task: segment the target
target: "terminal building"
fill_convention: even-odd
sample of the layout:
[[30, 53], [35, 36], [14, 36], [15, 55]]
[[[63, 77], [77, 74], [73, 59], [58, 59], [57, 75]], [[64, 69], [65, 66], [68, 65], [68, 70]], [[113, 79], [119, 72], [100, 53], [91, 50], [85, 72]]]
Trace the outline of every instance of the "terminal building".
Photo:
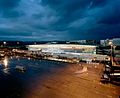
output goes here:
[[39, 51], [49, 53], [60, 53], [62, 54], [65, 53], [63, 54], [67, 53], [65, 54], [76, 53], [83, 53], [96, 54], [96, 46], [86, 45], [80, 45], [66, 44], [44, 44], [40, 45], [29, 45], [27, 46], [28, 50], [33, 51]]
[[100, 55], [96, 54], [96, 47], [98, 46], [88, 45], [83, 45], [67, 44], [41, 44], [43, 45], [39, 44], [41, 45], [28, 45], [27, 47], [29, 51], [40, 51], [45, 54], [48, 55], [49, 55], [56, 58], [61, 57], [67, 58], [70, 59], [74, 58], [76, 59], [88, 61], [97, 60], [102, 61], [109, 60], [109, 57], [106, 55]]

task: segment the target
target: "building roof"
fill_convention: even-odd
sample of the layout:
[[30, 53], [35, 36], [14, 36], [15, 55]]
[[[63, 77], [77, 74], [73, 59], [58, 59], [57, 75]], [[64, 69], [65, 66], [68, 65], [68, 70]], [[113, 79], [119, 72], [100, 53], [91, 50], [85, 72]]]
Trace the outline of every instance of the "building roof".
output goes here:
[[29, 45], [26, 47], [31, 48], [71, 48], [75, 49], [88, 48], [96, 48], [98, 46], [88, 45], [80, 45], [66, 44], [41, 44], [43, 45], [39, 44], [41, 45]]

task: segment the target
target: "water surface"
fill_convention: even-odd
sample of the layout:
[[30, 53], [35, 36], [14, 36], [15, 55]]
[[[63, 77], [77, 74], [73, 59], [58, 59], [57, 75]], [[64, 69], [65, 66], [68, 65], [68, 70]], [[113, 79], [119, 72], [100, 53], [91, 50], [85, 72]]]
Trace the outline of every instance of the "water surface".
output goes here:
[[[41, 78], [41, 81], [45, 79], [45, 75], [54, 74], [54, 71], [61, 68], [66, 66], [68, 64], [59, 62], [44, 60], [40, 60], [30, 59], [30, 60], [26, 58], [17, 58], [13, 57], [15, 58], [8, 58], [7, 72], [3, 70], [5, 69], [3, 64], [0, 65], [0, 93], [1, 91], [0, 96], [0, 98], [24, 98], [24, 96], [27, 92], [28, 94], [27, 90], [32, 88], [30, 87], [39, 77], [39, 82]], [[14, 68], [18, 65], [20, 66], [24, 66], [26, 69], [26, 71], [24, 72], [19, 71]]]

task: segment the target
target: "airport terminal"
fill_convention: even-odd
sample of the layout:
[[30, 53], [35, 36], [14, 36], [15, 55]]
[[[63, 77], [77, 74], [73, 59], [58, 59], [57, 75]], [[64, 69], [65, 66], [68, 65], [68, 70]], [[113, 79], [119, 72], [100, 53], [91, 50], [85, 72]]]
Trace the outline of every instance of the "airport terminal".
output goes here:
[[27, 47], [29, 51], [33, 51], [33, 52], [37, 51], [35, 52], [39, 51], [47, 55], [49, 55], [53, 57], [58, 58], [58, 56], [60, 57], [69, 58], [67, 59], [73, 58], [80, 59], [78, 60], [93, 61], [93, 60], [96, 61], [94, 60], [101, 61], [108, 61], [111, 59], [106, 55], [104, 55], [96, 54], [96, 47], [98, 46], [92, 45], [83, 45], [67, 44], [43, 44], [41, 45], [28, 45]]

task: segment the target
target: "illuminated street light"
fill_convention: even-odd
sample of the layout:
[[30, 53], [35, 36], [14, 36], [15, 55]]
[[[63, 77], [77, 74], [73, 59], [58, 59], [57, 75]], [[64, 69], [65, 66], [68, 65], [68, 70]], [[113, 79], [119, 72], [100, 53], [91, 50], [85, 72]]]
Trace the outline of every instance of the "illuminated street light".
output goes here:
[[111, 62], [113, 66], [113, 48], [114, 46], [112, 41], [110, 41], [109, 44], [111, 47]]
[[3, 42], [3, 45], [6, 45], [6, 42]]
[[113, 45], [112, 41], [110, 41], [109, 44], [110, 46]]

